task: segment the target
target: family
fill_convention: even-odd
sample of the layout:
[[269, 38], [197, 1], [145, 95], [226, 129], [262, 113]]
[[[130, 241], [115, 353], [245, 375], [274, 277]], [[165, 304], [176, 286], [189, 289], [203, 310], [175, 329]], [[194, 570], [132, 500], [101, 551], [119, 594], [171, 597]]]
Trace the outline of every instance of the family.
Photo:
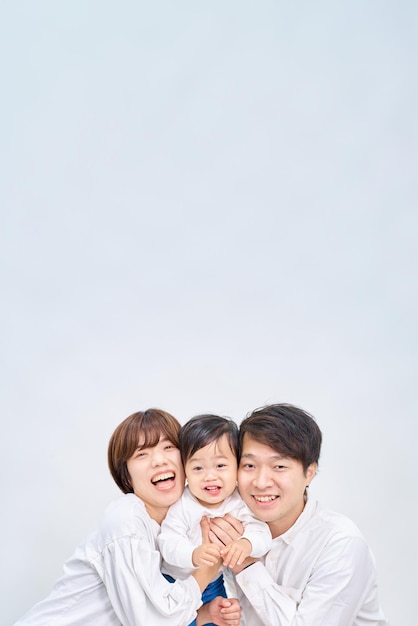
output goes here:
[[63, 576], [57, 581], [49, 596], [34, 606], [14, 626], [165, 626], [211, 625], [228, 626], [388, 626], [378, 600], [375, 562], [372, 552], [356, 525], [343, 515], [321, 507], [307, 490], [317, 471], [322, 441], [321, 429], [309, 413], [291, 404], [273, 404], [253, 410], [238, 427], [232, 419], [209, 414], [195, 416], [182, 426], [170, 413], [154, 408], [129, 415], [115, 430], [108, 445], [108, 463], [113, 479], [124, 494], [109, 505], [95, 529], [65, 563]]

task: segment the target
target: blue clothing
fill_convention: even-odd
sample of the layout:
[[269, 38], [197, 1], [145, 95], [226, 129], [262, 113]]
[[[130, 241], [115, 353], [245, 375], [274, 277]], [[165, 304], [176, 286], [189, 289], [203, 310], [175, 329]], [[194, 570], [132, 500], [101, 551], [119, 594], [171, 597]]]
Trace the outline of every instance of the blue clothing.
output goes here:
[[[209, 602], [213, 599], [218, 596], [227, 597], [226, 591], [224, 585], [223, 575], [221, 574], [218, 578], [210, 583], [205, 589], [202, 594], [202, 602], [205, 603]], [[167, 574], [163, 574], [166, 579], [170, 582], [176, 582], [173, 578]], [[196, 620], [195, 620], [188, 626], [196, 626]], [[205, 626], [217, 626], [212, 623], [209, 623]]]

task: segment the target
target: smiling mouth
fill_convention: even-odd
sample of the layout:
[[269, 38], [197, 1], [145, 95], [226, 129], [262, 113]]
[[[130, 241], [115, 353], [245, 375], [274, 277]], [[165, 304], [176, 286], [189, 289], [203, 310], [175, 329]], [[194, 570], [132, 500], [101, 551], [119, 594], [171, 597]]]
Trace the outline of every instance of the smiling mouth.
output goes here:
[[279, 498], [279, 496], [271, 495], [273, 496], [253, 496], [256, 502], [265, 503], [271, 502]]
[[166, 472], [168, 473], [161, 474], [151, 480], [152, 484], [155, 484], [167, 481], [174, 480], [175, 476], [176, 475], [172, 472]]
[[221, 487], [217, 486], [209, 486], [204, 488], [205, 491], [212, 494], [218, 494], [221, 489]]

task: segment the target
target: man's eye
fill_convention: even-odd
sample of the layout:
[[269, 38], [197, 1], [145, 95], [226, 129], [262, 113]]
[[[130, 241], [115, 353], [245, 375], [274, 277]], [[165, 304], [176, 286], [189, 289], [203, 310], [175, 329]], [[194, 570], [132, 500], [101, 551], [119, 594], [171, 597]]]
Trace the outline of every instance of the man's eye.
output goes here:
[[254, 467], [254, 465], [249, 463], [246, 463], [241, 466], [244, 469], [253, 469]]

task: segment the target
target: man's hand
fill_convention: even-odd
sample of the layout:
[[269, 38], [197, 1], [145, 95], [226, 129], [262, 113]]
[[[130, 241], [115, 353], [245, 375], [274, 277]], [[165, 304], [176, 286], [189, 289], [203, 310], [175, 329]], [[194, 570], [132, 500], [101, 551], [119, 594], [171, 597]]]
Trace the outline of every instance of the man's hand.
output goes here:
[[213, 623], [219, 626], [240, 626], [241, 608], [237, 599], [235, 598], [224, 598], [219, 596], [204, 605], [198, 610], [196, 621], [197, 626], [202, 626], [208, 623]]
[[210, 541], [222, 547], [224, 547], [231, 543], [239, 540], [242, 536], [244, 529], [242, 523], [230, 514], [226, 513], [223, 517], [210, 518], [209, 523], [210, 524], [209, 537]]

